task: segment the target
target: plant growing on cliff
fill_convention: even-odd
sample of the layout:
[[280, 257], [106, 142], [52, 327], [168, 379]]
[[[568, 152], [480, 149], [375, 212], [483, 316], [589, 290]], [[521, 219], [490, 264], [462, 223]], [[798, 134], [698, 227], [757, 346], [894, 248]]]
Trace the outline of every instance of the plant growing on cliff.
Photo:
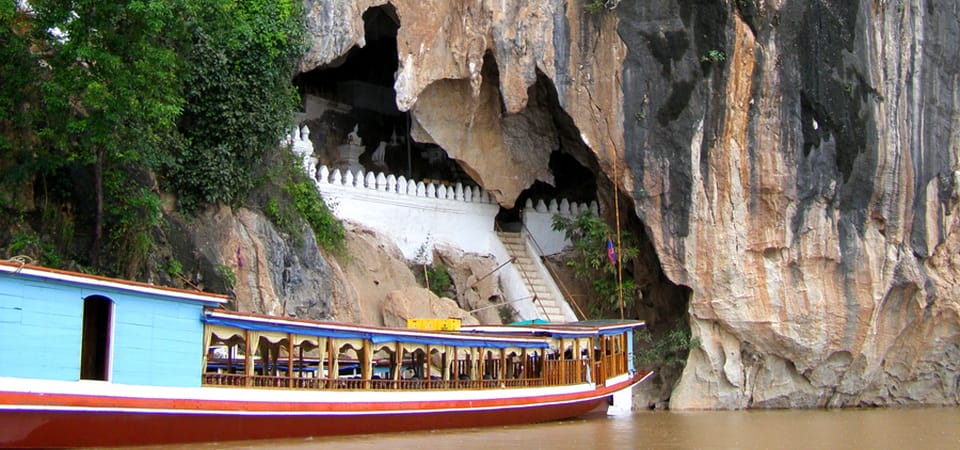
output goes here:
[[689, 351], [699, 346], [700, 342], [699, 338], [692, 338], [689, 327], [682, 321], [676, 321], [662, 333], [655, 335], [646, 327], [639, 330], [635, 335], [635, 352], [638, 365], [641, 369], [652, 370], [664, 367], [679, 368], [684, 365]]
[[341, 222], [331, 212], [313, 183], [308, 181], [298, 181], [286, 185], [284, 190], [293, 197], [293, 206], [307, 222], [313, 231], [316, 239], [322, 248], [342, 254], [346, 253], [346, 232]]
[[296, 0], [217, 0], [195, 4], [190, 10], [195, 17], [186, 28], [188, 49], [185, 53], [187, 69], [182, 80], [189, 88], [178, 126], [184, 138], [181, 145], [174, 148], [173, 157], [165, 167], [166, 180], [178, 191], [180, 206], [190, 210], [204, 203], [221, 202], [236, 206], [254, 186], [253, 173], [264, 157], [289, 130], [299, 99], [290, 79], [305, 48], [305, 29], [301, 2]]
[[[621, 290], [623, 294], [624, 307], [632, 306], [635, 296], [635, 283], [630, 277], [624, 277], [622, 282], [618, 282], [618, 268], [610, 262], [606, 249], [608, 241], [614, 239], [615, 233], [603, 220], [588, 211], [584, 211], [574, 218], [569, 218], [557, 215], [553, 219], [553, 230], [563, 231], [572, 244], [574, 256], [567, 264], [574, 272], [577, 279], [589, 281], [596, 296], [596, 301], [591, 303], [592, 313], [599, 317], [607, 317], [619, 310]], [[637, 242], [631, 233], [624, 232], [621, 236], [621, 247], [616, 250], [618, 263], [628, 268], [639, 252]]]
[[82, 170], [90, 177], [85, 180], [83, 206], [91, 219], [89, 261], [98, 269], [106, 240], [132, 230], [127, 215], [109, 217], [111, 208], [121, 211], [129, 198], [112, 189], [118, 184], [109, 184], [131, 166], [154, 168], [174, 138], [176, 119], [183, 105], [182, 87], [176, 76], [180, 67], [176, 50], [169, 41], [181, 24], [176, 2], [152, 0], [101, 2], [91, 0], [67, 2], [32, 0], [28, 2], [1, 2], [0, 7], [0, 31], [4, 56], [25, 67], [4, 66], [0, 84], [3, 114], [0, 125], [4, 138], [0, 146], [11, 152], [2, 156], [21, 180], [60, 176]]
[[[250, 171], [287, 130], [297, 100], [289, 78], [304, 48], [302, 3], [294, 0], [220, 0], [193, 2], [178, 0], [58, 1], [42, 0], [20, 1], [0, 0], [0, 168], [0, 190], [10, 192], [32, 188], [55, 197], [52, 202], [85, 229], [75, 230], [90, 245], [85, 258], [93, 270], [115, 274], [135, 270], [149, 251], [158, 203], [155, 173], [187, 208], [206, 202], [236, 203], [251, 185]], [[28, 210], [31, 205], [13, 205]]]
[[606, 8], [607, 9], [612, 10], [616, 8], [620, 2], [620, 0], [593, 0], [584, 5], [584, 10], [591, 14], [595, 14], [601, 11]]
[[452, 278], [447, 267], [443, 263], [439, 263], [427, 267], [425, 274], [429, 289], [435, 294], [440, 297], [450, 297], [452, 293], [453, 283]]
[[224, 286], [227, 291], [231, 291], [236, 285], [237, 281], [237, 276], [231, 267], [221, 264], [217, 264], [216, 267], [217, 272], [222, 278], [225, 286]]
[[280, 230], [298, 241], [298, 245], [302, 243], [301, 227], [304, 221], [310, 226], [319, 245], [326, 250], [342, 255], [346, 254], [346, 232], [341, 222], [336, 218], [328, 207], [312, 181], [308, 179], [295, 155], [288, 148], [276, 147], [263, 162], [266, 173], [259, 181], [262, 183], [263, 193], [267, 198], [261, 201], [260, 206], [267, 218]]
[[707, 51], [707, 52], [699, 58], [701, 62], [714, 63], [719, 63], [725, 61], [726, 57], [725, 53], [722, 50], [712, 49]]

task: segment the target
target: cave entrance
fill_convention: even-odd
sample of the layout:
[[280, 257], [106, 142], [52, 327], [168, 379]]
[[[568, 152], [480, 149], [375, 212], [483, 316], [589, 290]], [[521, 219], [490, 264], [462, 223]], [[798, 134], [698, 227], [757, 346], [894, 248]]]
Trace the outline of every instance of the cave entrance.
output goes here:
[[520, 194], [512, 208], [501, 207], [496, 219], [498, 228], [504, 231], [520, 232], [522, 228], [522, 214], [528, 199], [535, 205], [540, 199], [547, 203], [554, 199], [558, 201], [565, 199], [571, 202], [588, 204], [597, 199], [596, 179], [592, 172], [580, 163], [572, 156], [561, 148], [551, 153], [549, 165], [550, 170], [553, 175], [553, 184], [538, 180]]
[[[465, 185], [476, 185], [457, 163], [449, 158], [444, 150], [435, 144], [419, 143], [410, 138], [411, 119], [409, 112], [400, 112], [396, 105], [395, 76], [398, 68], [397, 33], [400, 22], [394, 6], [389, 4], [367, 9], [363, 15], [366, 46], [355, 47], [342, 57], [326, 65], [298, 75], [293, 80], [301, 95], [301, 109], [297, 114], [297, 123], [308, 126], [315, 154], [320, 164], [343, 170], [383, 172], [416, 180], [440, 180], [451, 183], [461, 182]], [[360, 146], [346, 147], [348, 136], [355, 130], [361, 142]]]
[[[545, 180], [536, 180], [517, 197], [512, 208], [501, 208], [496, 220], [498, 228], [507, 231], [519, 231], [522, 227], [522, 211], [528, 201], [535, 205], [541, 200], [548, 204], [553, 200], [559, 201], [565, 199], [572, 203], [589, 203], [598, 200], [596, 174], [599, 170], [593, 152], [583, 141], [573, 120], [560, 106], [555, 86], [547, 76], [538, 70], [536, 82], [528, 89], [528, 101], [527, 108], [537, 108], [545, 111], [552, 120], [552, 129], [549, 133], [553, 135], [554, 149], [549, 155], [548, 165], [551, 179]], [[485, 59], [485, 68], [489, 65]]]
[[[504, 227], [518, 223], [528, 199], [535, 205], [540, 199], [545, 201], [566, 199], [570, 202], [583, 203], [597, 202], [605, 222], [614, 228], [619, 215], [621, 231], [633, 236], [638, 253], [636, 258], [623, 266], [623, 278], [633, 280], [636, 287], [635, 292], [625, 293], [626, 312], [629, 317], [644, 319], [654, 332], [667, 332], [685, 317], [690, 290], [669, 280], [663, 270], [652, 241], [646, 231], [647, 227], [637, 215], [631, 196], [622, 192], [615, 194], [613, 183], [601, 170], [594, 151], [581, 139], [581, 132], [570, 115], [563, 109], [558, 99], [558, 90], [550, 79], [538, 71], [536, 84], [528, 91], [530, 103], [549, 110], [558, 139], [556, 149], [550, 155], [549, 167], [553, 180], [538, 180], [520, 194], [513, 209], [502, 209], [498, 215], [498, 226]], [[569, 296], [592, 318], [611, 318], [615, 307], [596, 308], [590, 303], [600, 301], [594, 292], [590, 280], [576, 280], [573, 273], [566, 264], [571, 254], [545, 255], [545, 261], [570, 291]], [[615, 204], [619, 204], [619, 214], [615, 210]], [[614, 195], [619, 195], [619, 201], [615, 201]]]

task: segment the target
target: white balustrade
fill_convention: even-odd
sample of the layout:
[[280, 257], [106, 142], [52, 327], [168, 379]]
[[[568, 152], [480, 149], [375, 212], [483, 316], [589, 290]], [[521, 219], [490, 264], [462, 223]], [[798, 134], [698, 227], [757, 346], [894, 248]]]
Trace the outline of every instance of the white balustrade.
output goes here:
[[[433, 243], [443, 241], [469, 252], [489, 253], [494, 235], [494, 221], [499, 208], [488, 192], [477, 186], [464, 186], [461, 182], [451, 185], [413, 180], [401, 175], [397, 176], [380, 172], [331, 168], [325, 165], [317, 167], [307, 126], [290, 133], [285, 142], [290, 144], [294, 153], [303, 160], [303, 167], [338, 218], [362, 224], [392, 237], [407, 258], [412, 260], [424, 253], [431, 258]], [[571, 202], [566, 199], [537, 200], [535, 204], [528, 198], [524, 211], [524, 223], [547, 255], [560, 250], [567, 244], [562, 234], [552, 230], [552, 217], [557, 214], [571, 217], [588, 210], [597, 215], [598, 206], [594, 201], [590, 205]]]

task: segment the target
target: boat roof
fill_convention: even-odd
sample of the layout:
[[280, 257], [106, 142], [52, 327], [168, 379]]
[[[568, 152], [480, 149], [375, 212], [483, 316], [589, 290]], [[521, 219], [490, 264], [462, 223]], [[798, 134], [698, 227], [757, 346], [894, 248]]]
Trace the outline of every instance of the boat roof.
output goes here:
[[466, 333], [455, 331], [431, 331], [400, 328], [393, 328], [312, 320], [228, 311], [220, 309], [207, 309], [202, 320], [206, 323], [256, 331], [267, 331], [325, 337], [333, 337], [351, 339], [369, 339], [374, 343], [399, 342], [434, 345], [473, 346], [492, 348], [548, 348], [551, 342], [548, 337], [538, 336], [519, 336], [514, 334]]
[[572, 338], [619, 334], [627, 330], [645, 326], [645, 322], [638, 320], [609, 320], [603, 319], [564, 323], [540, 322], [524, 323], [505, 325], [478, 325], [461, 327], [461, 332], [507, 334]]
[[140, 293], [150, 295], [194, 301], [215, 305], [219, 305], [227, 302], [229, 298], [225, 295], [168, 287], [158, 286], [146, 283], [106, 277], [44, 267], [16, 262], [0, 260], [0, 275], [20, 276], [38, 279], [51, 280], [94, 287], [107, 288]]

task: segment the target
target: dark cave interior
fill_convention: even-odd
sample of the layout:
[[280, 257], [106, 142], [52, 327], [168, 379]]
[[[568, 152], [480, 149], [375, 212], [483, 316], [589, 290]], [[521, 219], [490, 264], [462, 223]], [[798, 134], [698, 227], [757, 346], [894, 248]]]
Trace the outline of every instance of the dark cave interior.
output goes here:
[[[304, 99], [299, 123], [309, 125], [316, 156], [321, 163], [335, 168], [339, 162], [337, 151], [355, 126], [365, 148], [355, 162], [364, 170], [404, 176], [413, 180], [431, 179], [477, 186], [457, 161], [449, 157], [444, 149], [434, 144], [417, 142], [410, 138], [410, 112], [398, 111], [393, 84], [398, 67], [397, 33], [400, 24], [394, 7], [389, 4], [368, 9], [364, 15], [366, 45], [362, 48], [355, 47], [336, 61], [296, 77], [294, 81]], [[554, 182], [536, 181], [522, 192], [510, 209], [502, 208], [497, 217], [498, 225], [507, 229], [517, 226], [527, 200], [566, 199], [571, 202], [586, 203], [596, 200], [605, 208], [608, 223], [614, 221], [611, 180], [595, 175], [601, 172], [594, 153], [583, 141], [573, 120], [560, 105], [556, 89], [549, 77], [537, 71], [537, 80], [527, 93], [549, 110], [559, 137], [559, 147], [550, 154], [549, 167], [554, 177]], [[638, 289], [643, 292], [630, 315], [647, 318], [651, 325], [675, 320], [684, 315], [687, 301], [675, 301], [689, 296], [685, 288], [675, 285], [666, 278], [644, 226], [630, 209], [634, 207], [621, 199], [620, 212], [623, 226], [639, 237], [641, 256], [624, 275], [636, 278]], [[499, 87], [498, 62], [489, 53], [484, 59], [483, 74]], [[375, 157], [377, 146], [386, 146], [383, 158]]]
[[[411, 113], [398, 110], [395, 99], [394, 78], [398, 69], [397, 34], [400, 24], [394, 7], [389, 4], [369, 9], [363, 14], [366, 46], [355, 47], [342, 57], [327, 65], [299, 75], [294, 79], [303, 99], [298, 121], [309, 127], [311, 140], [320, 163], [332, 167], [357, 169], [400, 175], [416, 180], [430, 179], [473, 186], [478, 185], [444, 149], [434, 144], [417, 142], [410, 138]], [[571, 155], [562, 140], [560, 149], [552, 153], [549, 166], [554, 175], [554, 185], [539, 180], [527, 188], [516, 201], [517, 207], [501, 212], [504, 217], [518, 216], [520, 209], [527, 199], [542, 199], [565, 198], [570, 201], [589, 202], [596, 199], [596, 185], [594, 173]], [[573, 126], [572, 120], [557, 115], [565, 115], [557, 102], [556, 93], [548, 79], [541, 74], [531, 91], [552, 92], [548, 96], [558, 129]], [[364, 149], [353, 165], [345, 164], [339, 149], [355, 126]], [[496, 61], [488, 54], [484, 64], [485, 75], [497, 76]], [[574, 127], [563, 134], [579, 137], [579, 131]], [[378, 147], [386, 151], [377, 154]]]

